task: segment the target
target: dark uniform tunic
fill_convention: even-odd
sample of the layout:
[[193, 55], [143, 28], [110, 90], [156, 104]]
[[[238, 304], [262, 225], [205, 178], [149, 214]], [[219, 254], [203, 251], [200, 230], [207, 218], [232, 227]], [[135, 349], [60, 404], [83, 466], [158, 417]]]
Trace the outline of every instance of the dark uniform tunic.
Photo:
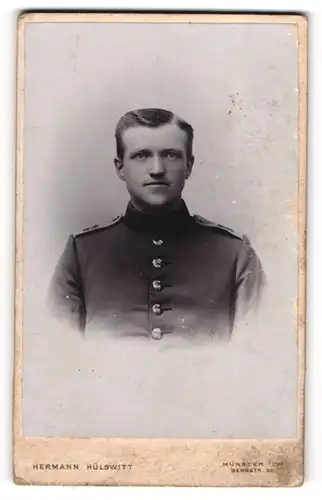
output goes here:
[[73, 325], [87, 334], [98, 329], [110, 336], [144, 335], [156, 339], [162, 339], [164, 335], [186, 336], [192, 339], [202, 335], [228, 340], [232, 332], [237, 310], [248, 311], [256, 305], [265, 278], [260, 261], [251, 246], [247, 237], [197, 216], [190, 215], [183, 201], [181, 208], [166, 216], [153, 216], [140, 213], [130, 203], [124, 216], [118, 217], [105, 227], [94, 226], [75, 236], [70, 236], [64, 251], [56, 268], [50, 288], [51, 305], [58, 316], [67, 318]]

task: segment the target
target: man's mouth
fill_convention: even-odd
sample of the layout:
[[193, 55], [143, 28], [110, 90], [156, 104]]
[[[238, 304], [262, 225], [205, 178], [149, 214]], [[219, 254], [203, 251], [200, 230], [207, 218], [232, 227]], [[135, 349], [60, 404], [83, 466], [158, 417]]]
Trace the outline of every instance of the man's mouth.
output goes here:
[[146, 183], [143, 185], [148, 186], [169, 186], [169, 184], [167, 182], [163, 181], [154, 181]]

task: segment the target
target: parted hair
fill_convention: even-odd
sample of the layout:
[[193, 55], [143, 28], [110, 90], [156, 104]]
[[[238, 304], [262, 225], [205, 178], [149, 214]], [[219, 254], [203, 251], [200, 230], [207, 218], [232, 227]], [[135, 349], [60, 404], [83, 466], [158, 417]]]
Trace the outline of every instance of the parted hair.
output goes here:
[[172, 112], [168, 110], [156, 108], [147, 108], [143, 109], [133, 110], [124, 114], [119, 120], [116, 126], [115, 132], [116, 148], [117, 157], [122, 160], [124, 155], [123, 133], [126, 129], [139, 125], [154, 128], [171, 123], [175, 123], [179, 128], [185, 132], [187, 136], [186, 147], [187, 156], [189, 159], [192, 155], [193, 133], [193, 129], [191, 125], [181, 118], [177, 116]]

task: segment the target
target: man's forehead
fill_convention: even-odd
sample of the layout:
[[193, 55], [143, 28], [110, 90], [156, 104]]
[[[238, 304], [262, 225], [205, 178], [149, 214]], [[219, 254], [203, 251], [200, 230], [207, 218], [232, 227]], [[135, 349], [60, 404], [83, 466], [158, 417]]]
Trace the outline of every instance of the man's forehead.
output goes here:
[[166, 124], [158, 127], [134, 126], [127, 129], [123, 132], [123, 142], [124, 146], [130, 149], [137, 148], [159, 147], [166, 148], [176, 147], [179, 148], [185, 148], [186, 135], [185, 131], [181, 130], [177, 124]]

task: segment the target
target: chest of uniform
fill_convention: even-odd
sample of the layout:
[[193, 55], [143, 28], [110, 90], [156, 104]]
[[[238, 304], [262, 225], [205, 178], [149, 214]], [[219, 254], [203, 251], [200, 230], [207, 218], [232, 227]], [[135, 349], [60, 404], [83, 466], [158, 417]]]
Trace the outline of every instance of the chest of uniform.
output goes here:
[[80, 267], [85, 294], [114, 299], [118, 297], [124, 301], [141, 301], [149, 297], [161, 297], [186, 303], [210, 300], [222, 295], [233, 278], [235, 261], [233, 253], [229, 252], [220, 238], [216, 238], [203, 232], [192, 232], [188, 234], [176, 235], [155, 234], [151, 235], [137, 233], [130, 230], [119, 231], [114, 237], [97, 239], [97, 244], [82, 248], [79, 255]]

